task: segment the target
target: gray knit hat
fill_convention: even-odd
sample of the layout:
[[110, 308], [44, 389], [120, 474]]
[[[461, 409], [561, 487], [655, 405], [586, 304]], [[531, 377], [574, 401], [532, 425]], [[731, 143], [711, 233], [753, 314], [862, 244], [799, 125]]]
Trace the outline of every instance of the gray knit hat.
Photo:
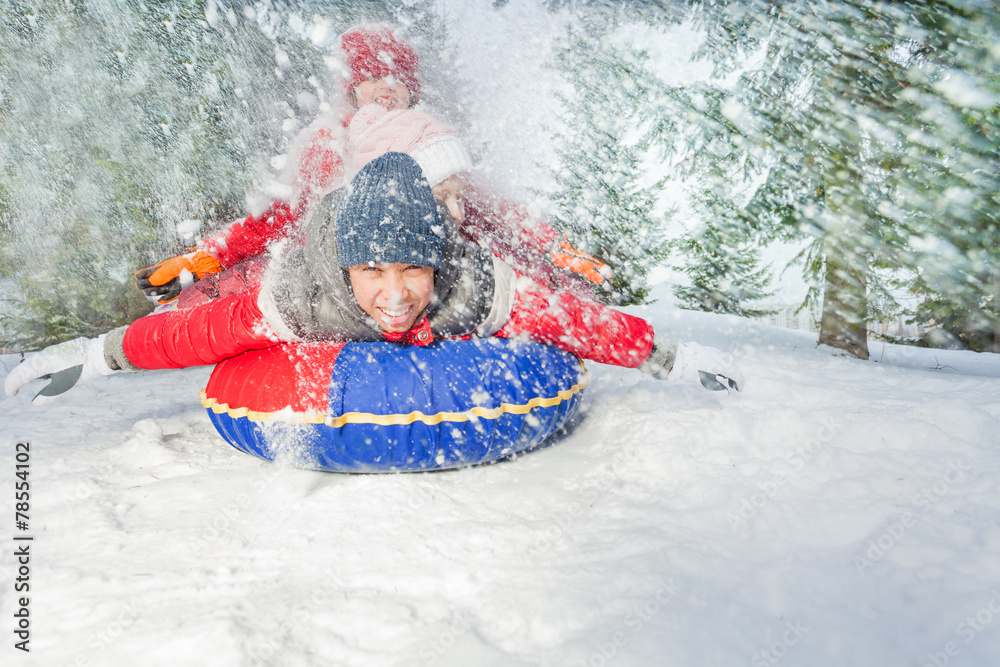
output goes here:
[[446, 233], [433, 193], [417, 162], [407, 154], [389, 152], [370, 162], [356, 175], [347, 188], [336, 214], [337, 248], [340, 267], [347, 267], [371, 263], [406, 263], [439, 268], [443, 259]]

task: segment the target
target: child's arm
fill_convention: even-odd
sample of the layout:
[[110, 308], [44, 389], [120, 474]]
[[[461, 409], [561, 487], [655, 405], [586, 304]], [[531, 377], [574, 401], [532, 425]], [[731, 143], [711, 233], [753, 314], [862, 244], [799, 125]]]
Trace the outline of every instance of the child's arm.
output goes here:
[[232, 223], [228, 227], [205, 239], [201, 246], [216, 259], [223, 269], [233, 266], [244, 259], [262, 254], [272, 242], [284, 237], [299, 217], [299, 213], [284, 202], [273, 202], [269, 208], [259, 215], [250, 214], [244, 220]]
[[557, 291], [568, 290], [593, 299], [592, 284], [602, 284], [610, 275], [610, 270], [600, 260], [572, 248], [566, 239], [545, 221], [530, 214], [525, 207], [504, 198], [494, 191], [480, 183], [473, 182], [465, 193], [465, 218], [459, 226], [464, 237], [484, 247], [488, 247], [497, 257], [540, 284]]
[[[296, 139], [292, 152], [297, 156], [292, 171], [283, 178], [289, 189], [288, 201], [276, 201], [260, 214], [251, 214], [206, 238], [199, 248], [194, 249], [196, 255], [212, 261], [216, 266], [213, 272], [230, 267], [245, 259], [263, 254], [273, 242], [285, 237], [294, 227], [295, 223], [326, 193], [342, 184], [345, 170], [343, 153], [349, 115], [345, 114], [331, 124], [327, 118], [311, 126]], [[150, 297], [164, 303], [177, 297], [180, 291], [180, 282], [173, 283], [184, 268], [202, 278], [204, 272], [194, 270], [182, 261], [182, 256], [136, 272], [136, 286]], [[173, 289], [167, 287], [169, 282]]]

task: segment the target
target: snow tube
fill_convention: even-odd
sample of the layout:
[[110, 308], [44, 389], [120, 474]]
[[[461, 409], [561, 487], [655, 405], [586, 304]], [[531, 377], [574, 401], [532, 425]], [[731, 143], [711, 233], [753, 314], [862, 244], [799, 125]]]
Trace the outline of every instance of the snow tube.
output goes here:
[[290, 344], [245, 353], [217, 364], [201, 397], [218, 432], [235, 448], [263, 459], [282, 462], [299, 467], [338, 472], [389, 472], [439, 470], [493, 461], [536, 446], [563, 426], [578, 408], [588, 376], [579, 360], [563, 351], [536, 343], [491, 338], [475, 340], [442, 341], [421, 347], [403, 347], [390, 343]]

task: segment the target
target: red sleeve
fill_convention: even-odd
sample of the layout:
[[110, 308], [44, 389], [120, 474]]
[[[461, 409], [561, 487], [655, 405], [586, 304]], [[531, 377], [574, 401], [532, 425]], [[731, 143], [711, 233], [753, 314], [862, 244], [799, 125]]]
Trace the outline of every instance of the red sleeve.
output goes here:
[[297, 213], [289, 208], [288, 204], [281, 202], [274, 202], [269, 209], [259, 216], [249, 215], [241, 222], [237, 222], [204, 241], [204, 247], [226, 268], [234, 265], [245, 259], [259, 255], [265, 252], [271, 243], [285, 236], [299, 217]]
[[[473, 184], [466, 190], [466, 216], [459, 229], [466, 238], [486, 246], [491, 244], [481, 242], [485, 235], [505, 253], [517, 257], [547, 257], [560, 235], [544, 220], [531, 216], [524, 207], [512, 202], [481, 186]], [[497, 256], [507, 261], [502, 253]]]
[[251, 349], [260, 349], [273, 346], [280, 342], [272, 337], [257, 305], [259, 284], [243, 293], [214, 300], [203, 305], [184, 310], [178, 309], [141, 318], [130, 324], [125, 334], [123, 344], [125, 355], [132, 364], [143, 369], [177, 368], [213, 364]]
[[567, 292], [555, 292], [537, 286], [518, 291], [509, 321], [495, 336], [507, 338], [525, 334], [535, 341], [548, 344], [584, 359], [630, 368], [637, 368], [650, 356], [653, 340], [653, 327], [643, 319], [610, 308]]
[[567, 291], [593, 299], [594, 293], [590, 283], [556, 266], [553, 262], [552, 252], [562, 236], [546, 221], [529, 214], [526, 208], [508, 200], [485, 188], [473, 184], [466, 192], [465, 220], [459, 226], [461, 234], [467, 239], [489, 250], [502, 261], [540, 285], [558, 291]]
[[342, 180], [345, 173], [345, 169], [342, 155], [343, 147], [328, 129], [320, 129], [310, 140], [300, 157], [298, 167], [301, 192], [299, 206], [307, 206], [311, 199], [320, 197]]

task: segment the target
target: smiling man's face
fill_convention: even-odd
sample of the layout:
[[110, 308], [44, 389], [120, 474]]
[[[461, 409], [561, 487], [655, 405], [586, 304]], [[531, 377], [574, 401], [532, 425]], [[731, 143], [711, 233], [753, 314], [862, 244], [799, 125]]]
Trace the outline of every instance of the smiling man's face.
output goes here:
[[371, 264], [350, 266], [348, 270], [354, 295], [359, 305], [386, 332], [401, 333], [410, 329], [420, 315], [430, 303], [434, 287], [434, 269], [428, 266], [398, 263]]

